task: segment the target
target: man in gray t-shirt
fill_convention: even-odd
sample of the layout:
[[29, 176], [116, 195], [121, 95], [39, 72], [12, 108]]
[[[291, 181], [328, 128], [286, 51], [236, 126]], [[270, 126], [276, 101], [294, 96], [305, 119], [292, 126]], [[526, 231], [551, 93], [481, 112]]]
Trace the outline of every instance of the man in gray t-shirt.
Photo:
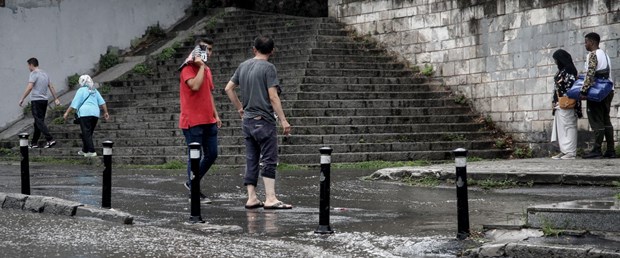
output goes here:
[[31, 58], [27, 60], [30, 73], [27, 87], [18, 104], [22, 106], [26, 97], [30, 94], [31, 105], [31, 109], [34, 120], [34, 131], [31, 143], [29, 148], [38, 148], [38, 141], [42, 133], [45, 137], [47, 142], [44, 147], [47, 148], [54, 146], [56, 143], [49, 131], [45, 123], [45, 117], [48, 104], [48, 92], [50, 92], [54, 99], [55, 104], [59, 106], [60, 102], [58, 98], [57, 98], [55, 90], [49, 79], [49, 76], [43, 71], [38, 68], [39, 64], [37, 58]]
[[[248, 194], [248, 199], [245, 205], [246, 209], [262, 208], [267, 209], [290, 209], [293, 207], [278, 200], [275, 193], [275, 182], [276, 168], [278, 161], [277, 134], [275, 112], [286, 136], [290, 133], [291, 127], [284, 114], [279, 96], [279, 83], [275, 66], [268, 61], [274, 50], [274, 42], [270, 37], [260, 36], [254, 40], [254, 50], [255, 57], [244, 62], [239, 66], [225, 88], [226, 92], [242, 119], [242, 126], [246, 150], [246, 169], [244, 179]], [[255, 189], [258, 181], [259, 165], [261, 161], [265, 164], [262, 173], [265, 190], [265, 202], [258, 200]], [[236, 86], [240, 86], [243, 104], [239, 99], [235, 91]]]

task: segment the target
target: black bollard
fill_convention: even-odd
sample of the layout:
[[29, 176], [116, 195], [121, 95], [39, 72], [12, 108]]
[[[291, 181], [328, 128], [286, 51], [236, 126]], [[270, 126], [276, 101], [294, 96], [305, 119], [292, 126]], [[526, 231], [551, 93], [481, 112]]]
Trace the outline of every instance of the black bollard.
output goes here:
[[460, 148], [453, 150], [454, 158], [455, 156], [456, 176], [457, 204], [457, 216], [458, 224], [457, 239], [462, 240], [467, 238], [470, 234], [469, 220], [468, 203], [466, 162], [467, 158], [467, 150], [463, 148]]
[[189, 151], [191, 171], [192, 172], [191, 179], [191, 193], [190, 201], [191, 199], [190, 210], [191, 214], [190, 219], [190, 223], [205, 223], [201, 216], [200, 191], [199, 165], [201, 157], [201, 144], [196, 142], [189, 143]]
[[320, 185], [320, 198], [319, 221], [319, 226], [314, 232], [318, 234], [331, 234], [334, 232], [331, 228], [330, 223], [330, 176], [331, 158], [332, 148], [328, 147], [320, 148], [321, 157], [320, 162], [321, 166]]
[[102, 208], [111, 209], [111, 190], [112, 160], [112, 151], [113, 141], [105, 141], [101, 144], [103, 144], [103, 155], [104, 167], [102, 183]]
[[22, 133], [18, 135], [19, 139], [20, 151], [22, 157], [21, 164], [21, 193], [25, 195], [30, 195], [29, 160], [29, 148], [28, 143], [29, 133]]

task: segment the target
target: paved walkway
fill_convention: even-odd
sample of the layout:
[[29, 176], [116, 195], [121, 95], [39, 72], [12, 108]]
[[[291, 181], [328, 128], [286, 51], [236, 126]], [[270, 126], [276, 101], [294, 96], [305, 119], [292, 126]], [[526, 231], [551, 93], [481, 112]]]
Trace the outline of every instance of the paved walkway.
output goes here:
[[[481, 180], [488, 179], [502, 180], [507, 179], [524, 183], [547, 184], [590, 185], [594, 185], [615, 186], [614, 181], [620, 182], [620, 159], [594, 159], [556, 160], [549, 158], [535, 158], [533, 159], [493, 160], [470, 162], [467, 163], [467, 171], [469, 179]], [[443, 177], [452, 177], [456, 169], [454, 163], [447, 163], [436, 165], [417, 167], [407, 167], [391, 168], [377, 171], [386, 175], [393, 174], [407, 173], [412, 174], [423, 174], [433, 173]]]

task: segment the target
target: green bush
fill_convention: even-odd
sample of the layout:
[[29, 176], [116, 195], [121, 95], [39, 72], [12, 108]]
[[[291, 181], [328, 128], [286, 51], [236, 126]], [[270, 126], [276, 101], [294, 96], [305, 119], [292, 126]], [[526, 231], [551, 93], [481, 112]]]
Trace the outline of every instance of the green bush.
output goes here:
[[110, 92], [111, 90], [111, 86], [107, 83], [103, 83], [98, 90], [101, 94], [106, 94]]
[[111, 52], [108, 52], [104, 55], [100, 55], [99, 66], [99, 71], [104, 71], [120, 63], [120, 60], [119, 55]]
[[63, 117], [57, 117], [53, 119], [52, 123], [57, 125], [64, 124], [65, 124], [65, 121]]
[[30, 102], [28, 102], [26, 106], [23, 109], [23, 113], [25, 116], [31, 114], [32, 110], [32, 107]]
[[433, 75], [434, 74], [434, 70], [432, 65], [428, 64], [425, 64], [424, 69], [420, 72], [424, 75], [429, 77]]
[[151, 75], [152, 73], [152, 71], [146, 64], [142, 63], [135, 66], [132, 70], [132, 72], [137, 74], [144, 75]]
[[76, 73], [72, 75], [67, 77], [68, 86], [70, 90], [74, 89], [79, 83], [79, 79], [80, 75]]
[[159, 23], [155, 24], [157, 25], [150, 26], [147, 28], [146, 33], [147, 36], [152, 36], [158, 38], [162, 38], [166, 36], [166, 34], [164, 30], [160, 27]]
[[173, 44], [173, 47], [166, 48], [162, 50], [162, 52], [157, 55], [156, 58], [159, 61], [165, 61], [173, 58], [176, 52], [176, 51]]
[[531, 158], [533, 154], [532, 155], [532, 151], [529, 147], [525, 147], [523, 148], [518, 147], [514, 149], [513, 155], [517, 158]]

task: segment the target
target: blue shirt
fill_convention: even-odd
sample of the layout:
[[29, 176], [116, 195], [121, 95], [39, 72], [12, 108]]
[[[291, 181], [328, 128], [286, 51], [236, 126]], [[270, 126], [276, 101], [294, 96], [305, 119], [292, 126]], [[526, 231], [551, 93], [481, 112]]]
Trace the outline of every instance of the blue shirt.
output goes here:
[[79, 117], [91, 116], [100, 117], [100, 105], [106, 104], [99, 92], [94, 88], [91, 93], [86, 85], [82, 87], [78, 89], [71, 103], [71, 107], [76, 110]]

